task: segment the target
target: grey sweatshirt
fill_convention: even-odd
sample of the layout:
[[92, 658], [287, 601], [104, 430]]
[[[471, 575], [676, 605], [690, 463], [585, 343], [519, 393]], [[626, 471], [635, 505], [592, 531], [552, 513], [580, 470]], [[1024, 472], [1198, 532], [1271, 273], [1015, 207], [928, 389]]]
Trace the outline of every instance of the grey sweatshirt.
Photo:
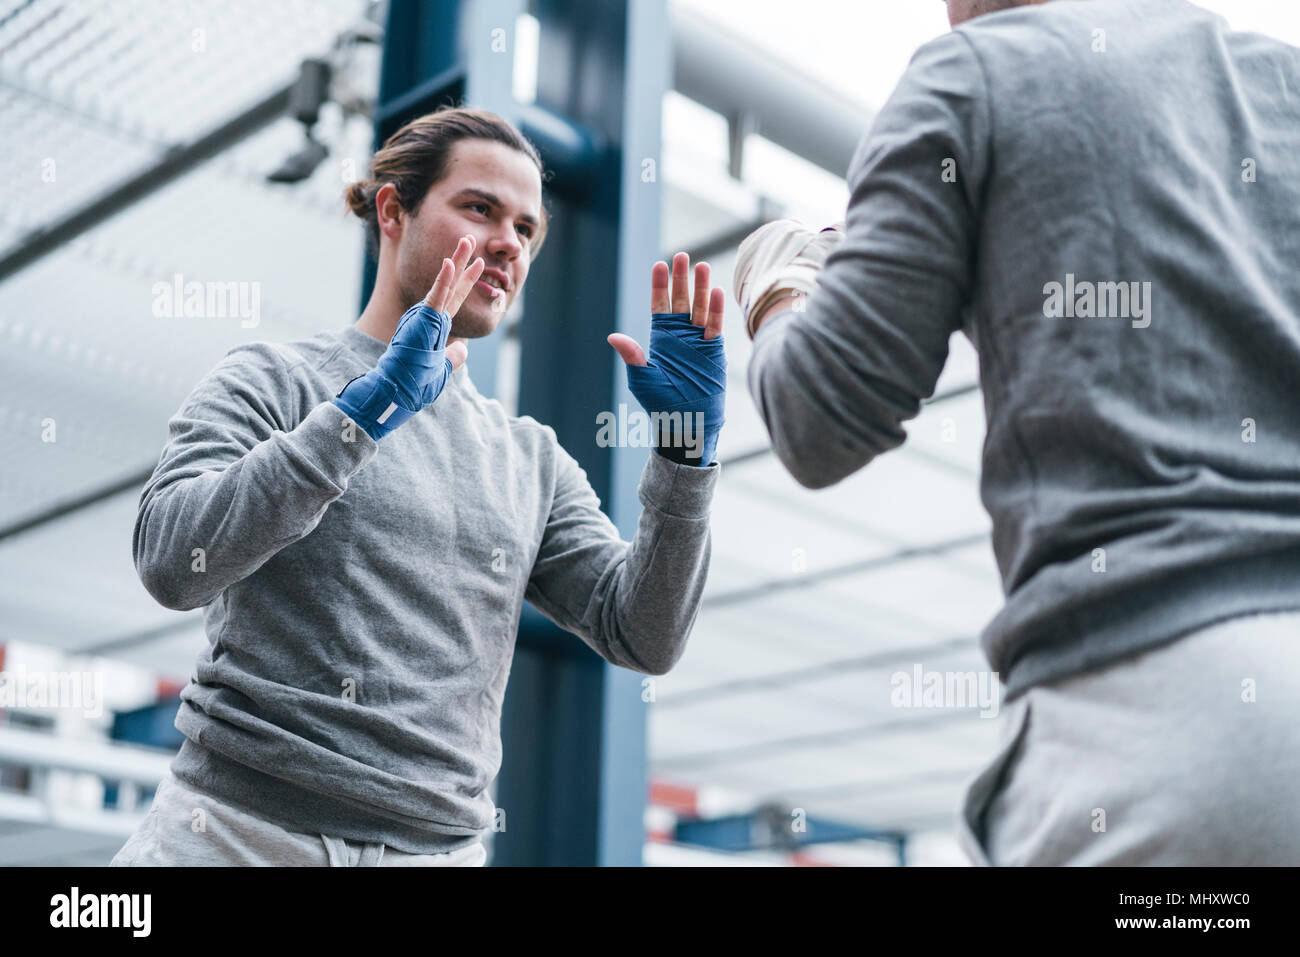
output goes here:
[[978, 352], [987, 426], [981, 485], [1006, 600], [980, 639], [1011, 700], [1028, 687], [1116, 661], [1227, 617], [1300, 608], [1300, 52], [1263, 36], [1231, 32], [1220, 18], [1181, 0], [1054, 0], [979, 18], [921, 48], [852, 159], [845, 242], [831, 254], [804, 312], [774, 317], [759, 329], [748, 377], [777, 454], [801, 483], [818, 489], [838, 481], [906, 439], [902, 426], [934, 391], [954, 331], [963, 330]]
[[351, 326], [288, 344], [254, 343], [234, 348], [197, 387], [169, 423], [169, 439], [142, 494], [134, 536], [135, 566], [148, 592], [169, 609], [203, 608], [209, 642], [183, 695], [175, 726], [187, 737], [171, 767], [175, 776], [293, 830], [385, 844], [409, 853], [437, 853], [472, 843], [491, 826], [494, 807], [488, 789], [501, 763], [500, 713], [524, 599], [614, 664], [648, 674], [665, 674], [681, 656], [704, 588], [710, 549], [708, 510], [720, 467], [679, 466], [652, 452], [638, 488], [643, 509], [632, 544], [622, 541], [576, 462], [557, 442], [553, 430], [479, 395], [462, 366], [433, 404], [377, 443], [329, 400], [351, 379], [371, 369], [386, 345]]

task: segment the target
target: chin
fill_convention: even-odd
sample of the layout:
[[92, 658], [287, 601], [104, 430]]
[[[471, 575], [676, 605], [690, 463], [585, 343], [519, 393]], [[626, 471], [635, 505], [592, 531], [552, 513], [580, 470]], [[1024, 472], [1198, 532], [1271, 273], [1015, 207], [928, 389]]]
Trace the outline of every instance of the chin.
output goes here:
[[467, 339], [484, 338], [494, 332], [503, 317], [503, 313], [487, 309], [471, 311], [463, 307], [453, 319], [450, 336]]

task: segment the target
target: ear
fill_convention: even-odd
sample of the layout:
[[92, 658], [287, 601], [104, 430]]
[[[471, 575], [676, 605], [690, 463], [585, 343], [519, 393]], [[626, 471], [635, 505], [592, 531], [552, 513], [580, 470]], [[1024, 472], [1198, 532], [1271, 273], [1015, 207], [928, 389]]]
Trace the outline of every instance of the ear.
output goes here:
[[380, 232], [392, 240], [396, 240], [400, 238], [404, 222], [405, 211], [402, 207], [398, 197], [398, 192], [394, 183], [385, 183], [376, 193], [375, 200], [377, 219]]

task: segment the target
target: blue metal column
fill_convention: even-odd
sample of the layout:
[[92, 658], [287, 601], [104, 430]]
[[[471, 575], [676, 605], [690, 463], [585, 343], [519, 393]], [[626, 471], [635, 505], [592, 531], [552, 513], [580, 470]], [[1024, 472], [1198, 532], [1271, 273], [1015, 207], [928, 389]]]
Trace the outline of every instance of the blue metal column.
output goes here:
[[[375, 111], [374, 149], [378, 149], [394, 132], [411, 119], [435, 109], [440, 102], [459, 103], [463, 97], [465, 71], [458, 55], [456, 40], [460, 30], [461, 0], [390, 0], [385, 28], [379, 88]], [[365, 309], [373, 289], [377, 265], [367, 249], [364, 255], [362, 284], [359, 309]]]
[[[513, 97], [513, 70], [516, 21], [525, 12], [526, 0], [480, 0], [468, 4], [460, 0], [390, 0], [375, 121], [375, 149], [408, 121], [447, 105], [466, 105], [494, 112], [519, 125], [519, 108]], [[467, 368], [478, 390], [489, 397], [496, 394], [499, 334], [475, 341]], [[363, 269], [361, 309], [370, 298], [377, 264], [366, 251]]]
[[[671, 70], [667, 12], [665, 0], [537, 0], [540, 40], [537, 102], [541, 116], [558, 114], [578, 125], [595, 145], [596, 163], [581, 176], [557, 177], [550, 190], [551, 228], [543, 254], [529, 278], [521, 339], [519, 409], [554, 427], [561, 443], [582, 465], [605, 508], [626, 538], [633, 534], [640, 508], [635, 491], [647, 450], [599, 448], [596, 444], [596, 413], [626, 404], [638, 408], [626, 389], [622, 363], [604, 340], [609, 332], [624, 331], [646, 342], [649, 326], [649, 273], [660, 252], [658, 167], [661, 109]], [[542, 619], [524, 616], [502, 720], [505, 754], [497, 801], [507, 812], [508, 825], [495, 860], [500, 863], [640, 865], [644, 843], [647, 705], [642, 700], [642, 675], [609, 665]], [[527, 133], [542, 123], [525, 115]]]
[[[597, 412], [635, 404], [627, 390], [621, 362], [604, 340], [613, 330], [648, 337], [649, 271], [659, 254], [659, 117], [671, 72], [666, 0], [535, 0], [540, 36], [537, 105], [521, 107], [510, 98], [515, 23], [523, 0], [391, 0], [376, 118], [376, 146], [407, 121], [445, 103], [489, 109], [513, 120], [538, 147], [549, 173], [545, 195], [552, 222], [546, 244], [522, 294], [519, 411], [554, 427], [562, 444], [583, 466], [604, 507], [626, 538], [634, 534], [639, 508], [635, 489], [647, 452], [643, 449], [605, 449], [595, 446]], [[496, 804], [504, 813], [504, 829], [493, 836], [493, 864], [641, 864], [646, 786], [646, 714], [640, 674], [612, 667], [528, 606], [522, 618], [502, 719], [503, 762], [496, 786]], [[469, 369], [481, 393], [494, 395], [497, 335], [474, 343]], [[497, 28], [508, 32], [508, 53], [493, 51], [490, 39]], [[367, 262], [362, 303], [370, 293], [375, 263]]]

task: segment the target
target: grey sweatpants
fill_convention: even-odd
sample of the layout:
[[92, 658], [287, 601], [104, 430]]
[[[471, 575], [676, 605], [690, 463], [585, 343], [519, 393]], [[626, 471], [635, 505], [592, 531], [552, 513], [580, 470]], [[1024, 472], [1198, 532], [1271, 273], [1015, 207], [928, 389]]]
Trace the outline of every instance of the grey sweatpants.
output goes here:
[[379, 843], [361, 843], [327, 835], [290, 831], [186, 785], [170, 774], [159, 784], [151, 809], [143, 822], [109, 863], [115, 866], [482, 866], [487, 852], [479, 841], [448, 853], [421, 855], [397, 851]]
[[1230, 619], [1100, 670], [1030, 689], [1006, 707], [1000, 752], [967, 787], [959, 814], [958, 840], [975, 865], [1119, 865], [1300, 866], [1300, 613], [1275, 613]]

